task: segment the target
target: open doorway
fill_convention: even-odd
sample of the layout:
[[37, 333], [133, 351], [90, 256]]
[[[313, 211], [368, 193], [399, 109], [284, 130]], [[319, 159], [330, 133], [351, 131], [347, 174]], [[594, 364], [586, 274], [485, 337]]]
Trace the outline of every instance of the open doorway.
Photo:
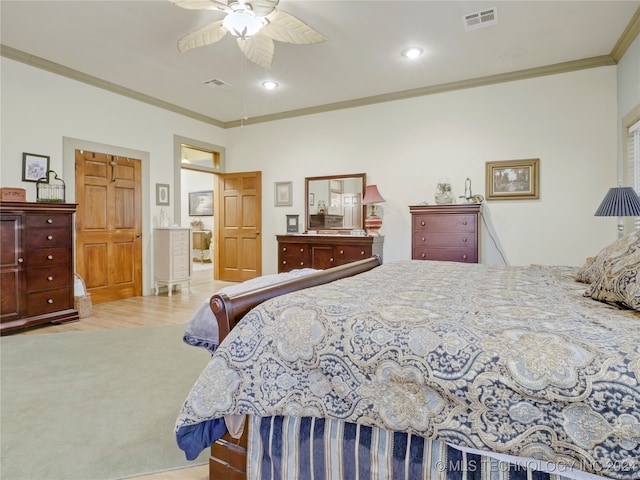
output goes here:
[[214, 225], [215, 227], [213, 206], [214, 190], [214, 170], [219, 170], [220, 158], [220, 153], [182, 144], [180, 155], [181, 172], [180, 179], [182, 195], [185, 201], [181, 203], [181, 211], [182, 225], [191, 227], [191, 240], [192, 246], [191, 257], [193, 277], [192, 284], [211, 280], [214, 275]]

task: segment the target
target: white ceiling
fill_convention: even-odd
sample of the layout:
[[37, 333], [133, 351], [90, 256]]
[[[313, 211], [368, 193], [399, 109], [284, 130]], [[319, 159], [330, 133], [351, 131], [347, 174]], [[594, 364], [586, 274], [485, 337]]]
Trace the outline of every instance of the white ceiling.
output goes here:
[[[282, 114], [286, 116], [299, 109], [322, 109], [331, 104], [413, 90], [423, 90], [439, 85], [610, 55], [640, 6], [640, 1], [484, 1], [449, 1], [281, 0], [278, 8], [292, 14], [330, 38], [327, 42], [313, 45], [294, 45], [276, 42], [272, 71], [264, 70], [245, 59], [230, 34], [215, 44], [180, 53], [176, 45], [179, 38], [203, 25], [223, 18], [223, 12], [181, 9], [167, 0], [118, 1], [112, 0], [55, 1], [0, 0], [2, 54], [27, 61], [28, 55], [40, 57], [37, 61], [51, 70], [51, 62], [213, 119], [212, 123], [228, 122]], [[498, 25], [466, 32], [462, 15], [497, 6]], [[416, 61], [408, 61], [399, 54], [407, 46], [420, 46], [426, 53]], [[231, 86], [213, 88], [204, 86], [202, 82], [215, 78], [222, 80]], [[266, 92], [260, 85], [266, 79], [278, 81], [280, 88]]]

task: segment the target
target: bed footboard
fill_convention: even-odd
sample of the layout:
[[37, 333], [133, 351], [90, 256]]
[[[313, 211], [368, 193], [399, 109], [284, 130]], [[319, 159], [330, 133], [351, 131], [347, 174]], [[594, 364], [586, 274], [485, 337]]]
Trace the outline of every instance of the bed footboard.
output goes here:
[[[302, 277], [247, 292], [231, 297], [224, 294], [214, 294], [210, 300], [210, 306], [216, 318], [218, 325], [219, 339], [220, 343], [244, 315], [257, 305], [270, 298], [355, 275], [372, 269], [382, 264], [378, 255], [370, 258], [321, 271]], [[245, 429], [240, 439], [234, 439], [227, 433], [212, 445], [209, 463], [209, 480], [246, 480], [247, 441], [248, 424]]]

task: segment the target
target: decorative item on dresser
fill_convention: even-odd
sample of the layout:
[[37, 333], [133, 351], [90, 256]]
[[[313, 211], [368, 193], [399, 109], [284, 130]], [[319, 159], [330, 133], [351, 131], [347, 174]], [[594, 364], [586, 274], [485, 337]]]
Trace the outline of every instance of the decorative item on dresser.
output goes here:
[[377, 254], [382, 259], [384, 236], [376, 236], [320, 235], [278, 235], [278, 273], [287, 272], [291, 270], [303, 268], [325, 269], [365, 259]]
[[1, 303], [0, 316], [0, 331], [3, 333], [22, 328], [47, 323], [64, 323], [80, 319], [77, 311], [74, 307], [74, 273], [73, 216], [76, 210], [76, 204], [56, 203], [52, 204], [25, 202], [1, 202], [0, 206], [1, 220], [0, 225], [2, 248], [0, 252]]
[[381, 195], [378, 190], [377, 185], [368, 185], [366, 188], [362, 203], [371, 206], [371, 213], [364, 219], [364, 225], [368, 235], [373, 236], [377, 236], [382, 225], [382, 220], [376, 213], [376, 204], [385, 202], [384, 198]]
[[479, 219], [481, 204], [455, 204], [454, 205], [416, 206], [409, 206], [412, 217], [412, 259], [450, 261], [473, 263], [479, 263]]
[[172, 295], [173, 286], [186, 282], [190, 290], [192, 268], [191, 257], [191, 232], [189, 228], [171, 227], [173, 228], [158, 228], [154, 229], [154, 264], [155, 294], [158, 295], [160, 286], [167, 286], [168, 292], [168, 297]]

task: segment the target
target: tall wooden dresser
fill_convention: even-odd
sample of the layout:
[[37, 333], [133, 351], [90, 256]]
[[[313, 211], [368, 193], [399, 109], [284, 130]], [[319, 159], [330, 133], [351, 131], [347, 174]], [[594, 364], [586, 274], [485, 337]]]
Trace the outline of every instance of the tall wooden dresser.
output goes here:
[[278, 247], [278, 273], [287, 272], [291, 270], [303, 268], [325, 269], [378, 255], [382, 259], [384, 236], [317, 235], [277, 235]]
[[2, 333], [46, 323], [63, 323], [80, 319], [78, 313], [74, 308], [74, 273], [73, 216], [76, 210], [76, 204], [18, 202], [1, 202], [0, 207], [0, 230], [1, 234], [0, 265], [1, 304], [0, 311], [0, 329]]
[[412, 219], [412, 259], [448, 261], [475, 263], [479, 262], [479, 234], [480, 210], [481, 204], [456, 204], [448, 205], [409, 206]]
[[158, 228], [154, 229], [154, 266], [155, 294], [158, 295], [160, 286], [167, 286], [168, 292], [168, 297], [172, 295], [173, 286], [180, 284], [187, 283], [189, 289], [190, 287], [192, 271], [191, 254], [191, 229], [187, 228], [173, 227], [175, 228]]

